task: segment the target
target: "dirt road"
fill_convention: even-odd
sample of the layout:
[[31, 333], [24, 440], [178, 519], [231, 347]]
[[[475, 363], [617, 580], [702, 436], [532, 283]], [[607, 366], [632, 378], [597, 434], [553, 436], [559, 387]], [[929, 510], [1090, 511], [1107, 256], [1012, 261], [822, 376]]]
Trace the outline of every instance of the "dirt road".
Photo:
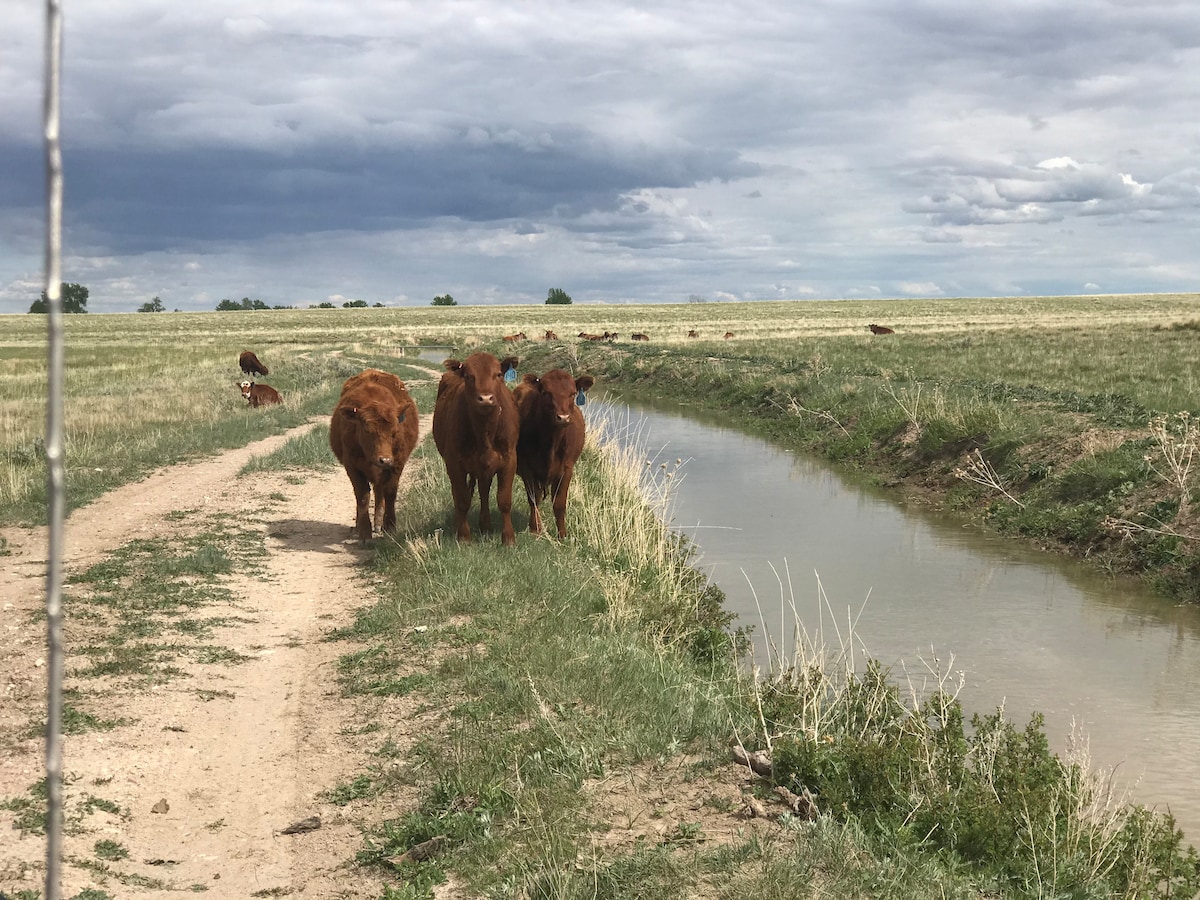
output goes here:
[[[66, 544], [67, 571], [77, 573], [131, 540], [183, 532], [198, 520], [222, 515], [265, 530], [266, 552], [259, 572], [234, 574], [224, 584], [236, 597], [234, 613], [213, 638], [246, 660], [237, 666], [187, 661], [185, 676], [152, 686], [68, 679], [68, 687], [86, 690], [86, 706], [123, 725], [66, 736], [64, 754], [68, 815], [62, 897], [70, 898], [89, 887], [113, 897], [153, 897], [203, 889], [209, 897], [279, 896], [302, 892], [311, 897], [379, 897], [383, 883], [347, 863], [362, 846], [362, 836], [344, 808], [324, 799], [325, 792], [368, 770], [370, 746], [354, 732], [364, 713], [362, 701], [342, 697], [335, 664], [347, 645], [321, 639], [374, 599], [371, 574], [361, 565], [367, 554], [350, 535], [354, 498], [341, 468], [290, 476], [282, 472], [238, 478], [236, 472], [254, 455], [268, 453], [304, 427], [195, 464], [175, 466], [108, 494], [69, 517]], [[12, 825], [45, 770], [40, 729], [45, 707], [45, 628], [37, 612], [44, 607], [45, 529], [3, 529], [9, 555], [0, 557], [0, 895], [42, 889], [46, 838]], [[67, 611], [68, 664], [88, 633]], [[318, 829], [283, 835], [284, 828], [315, 815], [321, 819]]]

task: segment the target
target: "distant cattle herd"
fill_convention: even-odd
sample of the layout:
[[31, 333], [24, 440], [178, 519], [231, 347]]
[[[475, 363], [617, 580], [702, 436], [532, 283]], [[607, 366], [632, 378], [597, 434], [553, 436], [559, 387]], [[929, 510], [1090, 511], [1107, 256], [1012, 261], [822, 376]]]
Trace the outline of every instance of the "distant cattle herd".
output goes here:
[[[584, 445], [585, 423], [580, 407], [596, 379], [557, 368], [540, 375], [529, 373], [511, 390], [505, 380], [520, 362], [517, 357], [478, 352], [462, 361], [446, 358], [438, 386], [432, 425], [434, 441], [452, 487], [454, 528], [459, 541], [472, 540], [468, 514], [478, 487], [480, 530], [492, 532], [490, 500], [492, 482], [496, 482], [496, 504], [500, 514], [502, 543], [512, 546], [516, 539], [511, 516], [514, 480], [519, 474], [529, 506], [529, 528], [534, 534], [543, 531], [539, 505], [550, 495], [558, 537], [567, 536], [566, 513], [569, 488]], [[394, 374], [370, 368], [346, 380], [330, 420], [329, 445], [351, 481], [355, 497], [354, 531], [361, 541], [396, 529], [396, 499], [401, 475], [418, 442], [418, 409], [403, 381]], [[243, 379], [239, 384], [243, 398], [252, 409], [284, 402], [279, 392], [269, 385]], [[270, 371], [251, 350], [242, 351], [237, 362], [244, 376], [268, 375]], [[615, 342], [620, 335], [609, 331], [578, 333], [581, 340]], [[892, 328], [872, 323], [866, 327], [875, 335], [895, 334]], [[505, 343], [529, 340], [523, 331], [502, 336]], [[651, 341], [649, 334], [633, 332], [632, 341]], [[559, 340], [554, 330], [545, 330], [544, 340]], [[686, 338], [700, 338], [696, 329], [688, 329]], [[734, 331], [725, 331], [723, 339], [735, 338]]]

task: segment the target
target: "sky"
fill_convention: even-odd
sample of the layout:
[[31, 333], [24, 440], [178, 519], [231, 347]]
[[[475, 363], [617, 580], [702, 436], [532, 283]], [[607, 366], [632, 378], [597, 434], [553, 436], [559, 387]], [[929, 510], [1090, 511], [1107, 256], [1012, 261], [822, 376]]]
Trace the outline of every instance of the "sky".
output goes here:
[[[577, 302], [624, 303], [1187, 292], [1200, 290], [1200, 13], [1194, 0], [771, 0], [652, 0], [631, 4], [592, 0], [258, 0], [63, 0], [64, 279], [89, 288], [89, 312], [129, 312], [157, 296], [167, 309], [211, 310], [224, 298], [297, 306], [355, 301], [419, 307], [448, 292], [461, 304], [544, 303], [549, 288], [562, 288]], [[41, 0], [0, 1], [0, 312], [25, 312], [45, 287], [45, 171], [42, 129], [45, 12]]]

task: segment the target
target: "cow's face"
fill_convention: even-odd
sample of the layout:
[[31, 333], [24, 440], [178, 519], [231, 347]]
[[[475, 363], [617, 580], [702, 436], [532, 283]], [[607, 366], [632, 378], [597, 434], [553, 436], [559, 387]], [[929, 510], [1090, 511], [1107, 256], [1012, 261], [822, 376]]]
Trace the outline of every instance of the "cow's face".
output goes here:
[[240, 384], [241, 391], [243, 398], [249, 401], [251, 396], [252, 390], [254, 383], [249, 381], [242, 381]]
[[594, 378], [586, 375], [575, 378], [562, 369], [555, 369], [540, 377], [528, 374], [525, 378], [525, 382], [536, 387], [538, 391], [538, 401], [543, 419], [564, 428], [570, 423], [579, 393], [588, 391], [594, 385]]
[[507, 357], [503, 363], [490, 353], [479, 352], [471, 355], [464, 361], [446, 360], [444, 364], [447, 370], [455, 374], [462, 379], [468, 404], [476, 413], [487, 414], [499, 407], [501, 392], [509, 391], [503, 379], [504, 366], [515, 367], [518, 361], [516, 357]]
[[395, 464], [394, 449], [400, 442], [399, 426], [405, 419], [406, 413], [402, 411], [396, 416], [374, 407], [346, 407], [341, 411], [355, 431], [357, 444], [366, 460], [376, 469], [385, 474], [393, 469]]

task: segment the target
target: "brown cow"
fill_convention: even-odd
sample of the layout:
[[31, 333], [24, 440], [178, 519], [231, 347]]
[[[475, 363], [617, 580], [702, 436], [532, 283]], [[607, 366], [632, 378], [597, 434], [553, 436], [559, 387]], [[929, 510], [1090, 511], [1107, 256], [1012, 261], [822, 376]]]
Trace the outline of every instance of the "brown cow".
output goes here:
[[558, 335], [554, 331], [550, 330], [546, 330], [544, 339], [549, 341], [550, 340], [559, 340]]
[[394, 532], [396, 524], [395, 506], [399, 480], [418, 439], [418, 409], [402, 381], [393, 374], [374, 369], [367, 369], [345, 381], [330, 423], [330, 445], [334, 454], [343, 465], [352, 484], [356, 501], [355, 527], [361, 541], [366, 542], [372, 535], [372, 524], [368, 504], [372, 489], [375, 495], [374, 528], [381, 532]]
[[589, 341], [602, 341], [606, 339], [605, 335], [583, 332], [579, 332], [579, 337]]
[[649, 336], [644, 333], [635, 333], [637, 332], [631, 334], [631, 339], [635, 341], [649, 341]]
[[479, 526], [485, 533], [492, 530], [489, 496], [493, 479], [497, 477], [497, 504], [502, 520], [502, 542], [508, 546], [516, 543], [511, 514], [513, 481], [516, 473], [519, 424], [513, 396], [503, 379], [503, 371], [518, 364], [516, 357], [508, 357], [502, 362], [490, 353], [476, 352], [463, 361], [448, 358], [439, 384], [433, 420], [435, 446], [444, 461], [453, 496], [455, 529], [459, 541], [470, 541], [471, 533], [467, 518], [477, 483], [480, 497]]
[[875, 324], [871, 324], [867, 326], [871, 332], [876, 335], [889, 334], [893, 334], [895, 333], [893, 329], [888, 327]]
[[698, 338], [699, 336], [696, 330], [692, 329], [687, 332], [687, 338]]
[[259, 361], [254, 352], [246, 350], [239, 355], [239, 365], [243, 373], [247, 375], [269, 375], [269, 369]]
[[519, 333], [504, 336], [503, 340], [507, 342], [516, 342], [527, 339], [525, 332], [517, 332]]
[[733, 332], [731, 331], [727, 331], [724, 335], [724, 339], [730, 339], [734, 337], [735, 336]]
[[583, 449], [585, 433], [584, 418], [576, 403], [577, 395], [590, 389], [595, 380], [586, 374], [575, 378], [562, 369], [554, 369], [539, 377], [528, 373], [513, 392], [520, 419], [520, 435], [517, 450], [517, 470], [524, 483], [530, 510], [530, 532], [541, 533], [542, 524], [538, 506], [549, 491], [552, 495], [553, 509], [559, 537], [566, 538], [565, 511], [574, 467]]
[[249, 407], [254, 408], [282, 403], [282, 399], [277, 390], [270, 386], [249, 381], [241, 381], [240, 386], [243, 398], [247, 400]]

